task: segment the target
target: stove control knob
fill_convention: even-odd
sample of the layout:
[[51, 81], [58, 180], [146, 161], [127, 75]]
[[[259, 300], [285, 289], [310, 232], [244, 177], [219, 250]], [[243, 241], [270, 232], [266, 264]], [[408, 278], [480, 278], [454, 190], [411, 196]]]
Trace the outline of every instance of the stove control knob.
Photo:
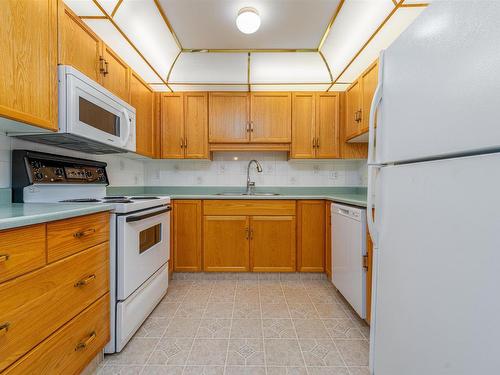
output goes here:
[[87, 178], [91, 178], [93, 175], [91, 171], [86, 171], [85, 174]]
[[41, 167], [42, 166], [40, 161], [35, 161], [37, 160], [31, 162], [32, 167], [36, 168], [37, 169]]
[[38, 172], [36, 173], [35, 174], [35, 179], [38, 180], [43, 180], [44, 176], [42, 173]]
[[61, 168], [56, 168], [55, 171], [55, 175], [58, 177], [62, 177], [63, 175], [63, 169]]

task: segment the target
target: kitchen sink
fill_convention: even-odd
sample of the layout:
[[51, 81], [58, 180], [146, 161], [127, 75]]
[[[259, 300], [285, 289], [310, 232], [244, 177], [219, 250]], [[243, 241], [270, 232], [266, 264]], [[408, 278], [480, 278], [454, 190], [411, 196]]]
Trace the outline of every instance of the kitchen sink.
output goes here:
[[218, 193], [215, 195], [224, 196], [277, 196], [281, 195], [279, 193], [261, 192], [252, 193], [240, 192], [221, 192], [223, 193]]

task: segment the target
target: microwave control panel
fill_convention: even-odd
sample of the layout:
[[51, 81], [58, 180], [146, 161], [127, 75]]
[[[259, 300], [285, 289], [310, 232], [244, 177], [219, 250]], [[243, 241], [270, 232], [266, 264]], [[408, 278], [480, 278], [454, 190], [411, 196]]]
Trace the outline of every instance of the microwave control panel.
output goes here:
[[72, 163], [67, 163], [59, 161], [36, 159], [27, 159], [27, 166], [32, 183], [42, 183], [46, 184], [55, 183], [69, 184], [73, 183], [84, 184], [108, 184], [108, 178], [104, 167], [88, 165], [80, 165]]

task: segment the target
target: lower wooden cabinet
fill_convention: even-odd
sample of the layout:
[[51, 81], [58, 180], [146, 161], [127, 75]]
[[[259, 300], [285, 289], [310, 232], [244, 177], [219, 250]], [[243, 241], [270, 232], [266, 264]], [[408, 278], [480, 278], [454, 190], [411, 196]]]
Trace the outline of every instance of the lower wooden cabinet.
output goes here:
[[175, 272], [192, 272], [201, 271], [202, 229], [202, 200], [173, 200], [173, 258], [174, 264], [173, 268]]
[[204, 242], [204, 270], [208, 272], [218, 272], [222, 271], [241, 272], [249, 271], [249, 235], [250, 231], [249, 224], [249, 218], [246, 216], [204, 216], [204, 223], [203, 234]]
[[295, 236], [296, 228], [296, 223], [295, 216], [254, 216], [250, 218], [250, 267], [253, 272], [294, 272], [296, 267], [296, 240]]
[[332, 280], [332, 244], [331, 246], [332, 241], [331, 220], [331, 207], [332, 201], [325, 201], [325, 272], [328, 280]]
[[301, 200], [297, 202], [297, 218], [298, 222], [297, 245], [297, 270], [300, 272], [325, 272], [325, 203], [321, 200]]

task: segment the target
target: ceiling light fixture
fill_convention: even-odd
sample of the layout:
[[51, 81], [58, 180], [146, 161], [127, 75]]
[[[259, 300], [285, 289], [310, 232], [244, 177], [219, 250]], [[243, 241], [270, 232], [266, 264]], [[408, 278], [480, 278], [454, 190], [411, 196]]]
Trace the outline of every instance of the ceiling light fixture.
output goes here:
[[236, 24], [238, 28], [242, 33], [249, 34], [255, 33], [259, 28], [261, 23], [260, 16], [258, 12], [255, 8], [250, 7], [246, 7], [239, 10], [236, 20]]

